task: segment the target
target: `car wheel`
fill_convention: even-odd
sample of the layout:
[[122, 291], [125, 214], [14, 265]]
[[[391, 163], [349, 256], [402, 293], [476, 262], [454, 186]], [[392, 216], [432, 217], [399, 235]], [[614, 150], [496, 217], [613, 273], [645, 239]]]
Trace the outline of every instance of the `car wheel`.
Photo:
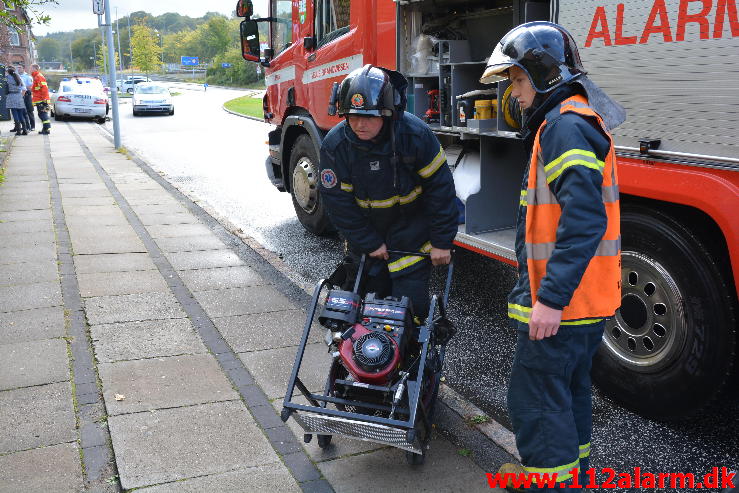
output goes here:
[[133, 111], [133, 116], [138, 116], [141, 114], [138, 111], [134, 110]]
[[290, 190], [295, 211], [300, 222], [305, 229], [316, 235], [322, 235], [333, 230], [319, 193], [319, 159], [314, 145], [309, 135], [303, 134], [298, 137], [293, 145], [290, 157], [289, 175], [291, 182]]
[[728, 288], [714, 260], [695, 234], [671, 217], [651, 208], [628, 206], [622, 210], [622, 304], [615, 317], [607, 322], [601, 347], [594, 361], [593, 380], [609, 395], [627, 407], [648, 416], [665, 418], [692, 415], [717, 398], [724, 389], [728, 390], [736, 345], [736, 326]]
[[173, 107], [171, 110], [170, 108], [169, 115], [174, 115], [174, 111], [175, 111]]
[[55, 121], [63, 121], [63, 117], [57, 113], [53, 114]]
[[125, 91], [129, 94], [133, 94], [133, 89], [131, 88], [129, 88]]

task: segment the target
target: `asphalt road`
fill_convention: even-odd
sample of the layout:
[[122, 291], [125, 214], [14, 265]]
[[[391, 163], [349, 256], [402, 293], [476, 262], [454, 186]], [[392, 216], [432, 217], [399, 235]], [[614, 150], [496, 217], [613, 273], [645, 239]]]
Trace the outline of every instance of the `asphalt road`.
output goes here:
[[[123, 105], [121, 126], [124, 146], [135, 151], [194, 201], [204, 204], [270, 250], [280, 254], [289, 267], [310, 283], [329, 274], [341, 256], [339, 240], [334, 237], [318, 238], [306, 233], [295, 218], [290, 196], [275, 190], [267, 179], [264, 166], [268, 125], [228, 114], [221, 109], [221, 103], [244, 93], [210, 87], [205, 93], [200, 85], [177, 85], [175, 116], [132, 117], [130, 105]], [[631, 472], [635, 466], [649, 472], [689, 472], [702, 475], [716, 466], [739, 468], [739, 403], [722, 403], [698, 417], [666, 423], [644, 419], [612, 403], [597, 392], [594, 401], [594, 424], [592, 466], [596, 468], [612, 467], [616, 472]], [[507, 326], [505, 296], [515, 280], [512, 267], [463, 251], [458, 254], [452, 294], [451, 313], [460, 331], [449, 347], [446, 365], [447, 383], [505, 425], [509, 423], [504, 406], [515, 336]]]

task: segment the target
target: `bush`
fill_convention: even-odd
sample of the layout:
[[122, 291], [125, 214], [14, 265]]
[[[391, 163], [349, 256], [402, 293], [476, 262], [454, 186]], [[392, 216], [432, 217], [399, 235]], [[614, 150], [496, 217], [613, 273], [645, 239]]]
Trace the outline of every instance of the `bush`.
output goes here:
[[[251, 85], [263, 79], [263, 70], [259, 76], [256, 71], [258, 64], [251, 62], [247, 62], [242, 58], [239, 46], [228, 49], [226, 52], [215, 57], [213, 61], [213, 66], [206, 71], [206, 79], [209, 84], [220, 85], [243, 86]], [[232, 67], [226, 68], [222, 68], [222, 63], [230, 63]]]

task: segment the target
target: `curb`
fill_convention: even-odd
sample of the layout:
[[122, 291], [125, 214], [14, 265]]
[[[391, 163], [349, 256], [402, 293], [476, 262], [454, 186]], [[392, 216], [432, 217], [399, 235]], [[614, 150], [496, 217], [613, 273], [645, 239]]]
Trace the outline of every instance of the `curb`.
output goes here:
[[[444, 424], [439, 423], [440, 430], [454, 440], [464, 434], [465, 442], [455, 444], [466, 446], [472, 453], [472, 458], [481, 468], [492, 472], [503, 462], [520, 462], [520, 457], [515, 444], [515, 437], [513, 433], [444, 383], [441, 382], [437, 410], [443, 411], [438, 413]], [[230, 234], [236, 237], [248, 248], [274, 269], [283, 275], [290, 284], [307, 300], [312, 296], [314, 285], [298, 275], [275, 253], [267, 249], [226, 218], [219, 214], [206, 202], [195, 200], [170, 183], [135, 152], [127, 149], [127, 153], [137, 165], [147, 167], [155, 175], [165, 181], [196, 208], [201, 210], [204, 216], [219, 224]], [[106, 128], [97, 126], [103, 134], [112, 144], [112, 135]], [[492, 442], [500, 449], [499, 453], [491, 452], [487, 442]], [[232, 112], [224, 107], [224, 110], [235, 115], [263, 122], [254, 118]]]
[[224, 104], [221, 108], [226, 112], [236, 116], [260, 122], [265, 123], [264, 119], [260, 119], [256, 117], [251, 116], [240, 113], [227, 109]]

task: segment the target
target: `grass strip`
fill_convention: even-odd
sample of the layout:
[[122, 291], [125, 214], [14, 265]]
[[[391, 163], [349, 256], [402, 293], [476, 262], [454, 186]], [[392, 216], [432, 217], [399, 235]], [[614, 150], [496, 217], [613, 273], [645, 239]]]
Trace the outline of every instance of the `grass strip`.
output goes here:
[[242, 96], [228, 101], [224, 104], [225, 108], [236, 113], [247, 116], [254, 117], [260, 119], [264, 118], [262, 103], [262, 99], [249, 96]]

